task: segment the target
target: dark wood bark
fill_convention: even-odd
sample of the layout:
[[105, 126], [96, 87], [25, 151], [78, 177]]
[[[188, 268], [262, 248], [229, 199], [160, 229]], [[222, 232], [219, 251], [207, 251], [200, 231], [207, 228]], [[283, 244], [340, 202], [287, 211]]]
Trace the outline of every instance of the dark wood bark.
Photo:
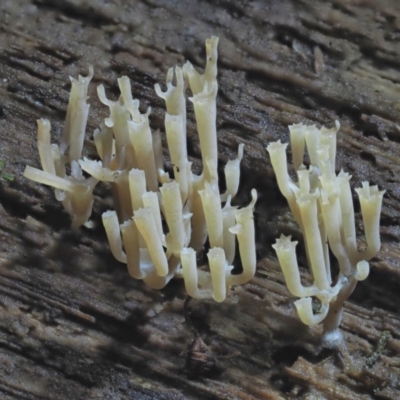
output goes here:
[[[4, 0], [0, 2], [0, 159], [5, 161], [4, 172], [14, 175], [14, 181], [0, 180], [0, 399], [307, 399], [400, 399], [399, 283], [400, 149], [400, 4], [391, 0], [334, 0], [206, 1]], [[45, 117], [52, 121], [54, 143], [59, 139], [69, 94], [68, 75], [85, 74], [90, 63], [96, 70], [90, 92], [91, 108], [85, 154], [94, 155], [91, 133], [107, 112], [97, 99], [94, 86], [103, 82], [114, 97], [118, 96], [117, 77], [127, 73], [143, 108], [152, 105], [152, 128], [162, 127], [164, 104], [155, 94], [153, 84], [163, 80], [168, 67], [188, 59], [201, 69], [204, 57], [204, 38], [213, 35], [220, 36], [218, 125], [221, 167], [236, 151], [238, 143], [246, 143], [238, 205], [248, 201], [251, 188], [259, 190], [256, 220], [259, 264], [255, 280], [234, 290], [224, 304], [194, 300], [188, 305], [189, 321], [184, 321], [184, 293], [180, 282], [173, 282], [159, 293], [130, 278], [124, 266], [112, 259], [101, 223], [101, 212], [112, 206], [107, 186], [98, 186], [93, 218], [97, 228], [72, 234], [68, 217], [50, 189], [22, 178], [25, 165], [40, 166], [36, 144], [36, 118]], [[301, 235], [277, 189], [265, 147], [270, 140], [288, 140], [288, 124], [302, 122], [331, 125], [336, 118], [343, 124], [338, 139], [338, 166], [353, 174], [353, 188], [366, 179], [386, 190], [382, 214], [382, 250], [372, 262], [371, 277], [359, 284], [345, 307], [341, 328], [347, 345], [340, 350], [325, 348], [319, 341], [321, 327], [309, 329], [299, 322], [271, 246], [279, 233], [291, 233], [301, 241]], [[189, 149], [195, 168], [199, 168], [199, 150], [192, 110], [189, 106]], [[370, 369], [365, 367], [384, 330], [392, 336]], [[362, 236], [362, 221], [356, 204], [357, 230]], [[305, 267], [301, 245], [298, 254]]]

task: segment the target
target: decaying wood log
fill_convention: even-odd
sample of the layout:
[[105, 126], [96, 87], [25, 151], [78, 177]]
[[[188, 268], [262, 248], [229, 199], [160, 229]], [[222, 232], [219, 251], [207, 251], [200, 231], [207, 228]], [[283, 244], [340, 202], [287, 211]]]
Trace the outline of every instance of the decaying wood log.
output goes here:
[[[4, 161], [4, 172], [14, 175], [14, 181], [0, 180], [0, 399], [400, 399], [400, 242], [400, 4], [390, 0], [334, 0], [330, 2], [309, 0], [207, 1], [4, 0], [0, 2], [0, 159]], [[163, 102], [154, 94], [154, 83], [163, 81], [167, 68], [188, 59], [200, 69], [203, 65], [205, 37], [220, 36], [218, 125], [221, 166], [236, 153], [237, 143], [246, 143], [238, 203], [245, 204], [253, 186], [261, 194], [256, 208], [258, 271], [253, 282], [235, 290], [223, 304], [193, 300], [188, 306], [188, 321], [184, 320], [185, 297], [181, 282], [173, 282], [159, 293], [130, 278], [125, 267], [112, 258], [101, 223], [101, 213], [112, 206], [107, 186], [98, 186], [93, 217], [96, 227], [72, 234], [68, 217], [50, 189], [22, 178], [25, 165], [40, 166], [36, 143], [36, 118], [45, 117], [52, 121], [55, 142], [60, 136], [69, 94], [68, 75], [85, 74], [90, 63], [96, 71], [90, 93], [91, 107], [86, 145], [87, 156], [95, 156], [91, 134], [107, 112], [95, 95], [95, 86], [101, 82], [117, 98], [117, 77], [127, 73], [143, 108], [152, 105], [151, 127], [162, 127], [164, 113]], [[279, 232], [290, 233], [301, 241], [301, 234], [278, 191], [265, 146], [272, 140], [288, 141], [288, 124], [302, 122], [331, 125], [336, 118], [343, 124], [338, 139], [338, 168], [345, 168], [352, 176], [353, 187], [365, 179], [386, 190], [382, 215], [382, 250], [372, 263], [371, 276], [359, 285], [346, 305], [342, 327], [347, 348], [329, 349], [319, 342], [320, 328], [307, 329], [298, 319], [271, 246]], [[195, 130], [193, 110], [189, 106], [189, 150], [196, 169], [200, 167], [198, 142]], [[387, 330], [391, 336], [374, 357], [380, 337]], [[356, 209], [358, 231], [363, 232], [360, 211]], [[304, 250], [299, 249], [304, 267]], [[305, 267], [304, 279], [310, 278]]]

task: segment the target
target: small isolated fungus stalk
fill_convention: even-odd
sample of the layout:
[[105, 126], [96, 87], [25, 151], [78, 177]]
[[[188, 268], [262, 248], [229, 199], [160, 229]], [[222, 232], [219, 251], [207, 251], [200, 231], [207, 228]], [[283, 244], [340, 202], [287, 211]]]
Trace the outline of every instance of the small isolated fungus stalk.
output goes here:
[[[217, 172], [218, 156], [216, 124], [217, 66], [217, 50], [218, 38], [212, 37], [206, 41], [207, 65], [204, 74], [199, 74], [190, 63], [168, 70], [165, 92], [155, 84], [156, 94], [166, 103], [165, 130], [169, 154], [173, 168], [173, 178], [164, 170], [161, 132], [151, 132], [149, 121], [150, 108], [144, 115], [139, 110], [139, 101], [132, 98], [130, 82], [126, 76], [117, 80], [121, 94], [117, 101], [109, 100], [102, 85], [97, 88], [100, 101], [109, 108], [110, 115], [93, 135], [101, 161], [79, 160], [79, 166], [96, 180], [111, 182], [116, 211], [107, 211], [102, 218], [112, 252], [116, 259], [127, 264], [130, 274], [137, 279], [141, 279], [152, 288], [163, 288], [172, 277], [183, 277], [188, 295], [198, 298], [212, 297], [217, 301], [224, 301], [230, 286], [242, 284], [248, 281], [254, 276], [256, 264], [253, 211], [257, 196], [256, 191], [252, 190], [252, 202], [241, 210], [231, 205], [231, 199], [237, 194], [240, 177], [240, 162], [243, 156], [243, 144], [239, 145], [238, 157], [228, 162], [225, 168], [227, 191], [220, 195]], [[198, 176], [192, 172], [187, 152], [186, 135], [186, 101], [185, 92], [189, 86], [193, 95], [190, 99], [194, 106], [203, 163], [203, 173]], [[208, 254], [209, 269], [198, 269], [196, 256], [206, 243], [208, 236], [210, 247]], [[231, 274], [232, 264], [236, 251], [236, 237], [244, 271], [236, 276]]]
[[[95, 177], [85, 178], [78, 161], [81, 156], [86, 129], [86, 125], [90, 106], [86, 103], [88, 86], [93, 76], [93, 70], [91, 66], [87, 77], [79, 76], [78, 80], [70, 77], [72, 85], [63, 132], [61, 144], [59, 146], [51, 143], [50, 135], [51, 127], [50, 121], [46, 119], [37, 120], [38, 125], [37, 136], [39, 153], [42, 170], [27, 166], [24, 172], [25, 177], [32, 180], [55, 188], [56, 199], [62, 202], [63, 206], [73, 219], [72, 226], [75, 229], [88, 222], [93, 207], [93, 190], [98, 181]], [[66, 172], [66, 166], [70, 167], [70, 176]]]
[[[314, 325], [322, 322], [325, 338], [335, 337], [342, 317], [343, 304], [352, 293], [358, 281], [366, 279], [369, 273], [369, 261], [380, 250], [379, 221], [384, 191], [379, 191], [376, 185], [371, 187], [368, 182], [363, 182], [362, 188], [356, 190], [360, 202], [367, 247], [362, 251], [358, 251], [356, 240], [353, 201], [349, 182], [351, 177], [342, 171], [336, 176], [335, 169], [336, 145], [336, 135], [340, 126], [336, 120], [336, 127], [332, 129], [297, 124], [289, 127], [294, 166], [299, 180], [295, 183], [288, 175], [286, 151], [287, 144], [283, 144], [279, 141], [270, 144], [267, 148], [280, 190], [287, 200], [290, 208], [303, 233], [308, 261], [313, 277], [313, 284], [307, 288], [301, 284], [295, 249], [297, 242], [283, 235], [273, 245], [283, 272], [288, 289], [294, 295], [301, 298], [295, 302], [296, 309], [302, 322], [307, 325]], [[329, 247], [337, 261], [340, 273], [332, 280], [329, 253]], [[303, 154], [306, 146], [311, 164], [307, 169], [303, 163]], [[318, 299], [321, 304], [319, 312], [313, 313], [312, 297]]]

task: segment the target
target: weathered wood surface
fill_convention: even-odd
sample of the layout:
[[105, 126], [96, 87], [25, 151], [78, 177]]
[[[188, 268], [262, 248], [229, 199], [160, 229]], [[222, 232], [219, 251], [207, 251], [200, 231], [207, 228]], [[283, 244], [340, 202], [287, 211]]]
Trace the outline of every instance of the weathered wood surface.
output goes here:
[[[14, 175], [14, 182], [0, 181], [0, 399], [391, 399], [400, 398], [400, 289], [400, 183], [400, 3], [390, 0], [333, 0], [209, 1], [1, 0], [0, 5], [0, 159], [5, 160], [5, 171]], [[90, 92], [91, 109], [86, 147], [87, 154], [94, 154], [90, 134], [107, 112], [95, 96], [95, 86], [103, 82], [114, 97], [118, 94], [116, 78], [127, 73], [143, 106], [152, 105], [152, 128], [163, 126], [163, 102], [155, 96], [153, 84], [163, 80], [167, 68], [188, 59], [202, 68], [205, 38], [212, 35], [220, 36], [218, 123], [221, 166], [236, 152], [238, 142], [246, 143], [239, 203], [247, 202], [252, 186], [259, 191], [256, 222], [259, 260], [257, 276], [251, 283], [235, 290], [224, 304], [194, 301], [190, 304], [193, 327], [184, 323], [182, 285], [177, 281], [161, 292], [152, 291], [129, 277], [125, 267], [112, 259], [100, 221], [101, 212], [112, 206], [106, 186], [98, 187], [93, 218], [97, 226], [94, 230], [82, 229], [79, 234], [70, 233], [70, 221], [50, 189], [22, 178], [25, 165], [40, 166], [35, 139], [35, 120], [46, 116], [53, 124], [55, 143], [60, 135], [69, 93], [68, 75], [85, 74], [90, 63], [96, 70]], [[323, 348], [318, 342], [319, 328], [307, 329], [298, 320], [270, 245], [281, 231], [302, 239], [278, 191], [265, 148], [269, 141], [288, 138], [287, 124], [301, 122], [330, 124], [338, 118], [343, 126], [338, 141], [338, 166], [353, 174], [353, 187], [366, 179], [386, 190], [382, 218], [382, 251], [372, 262], [373, 270], [368, 280], [360, 283], [346, 307], [342, 325], [348, 352]], [[385, 329], [392, 335], [386, 348], [371, 368], [363, 368]], [[189, 150], [197, 168], [199, 152], [192, 109], [189, 107]], [[186, 353], [195, 335], [201, 337], [200, 354]], [[357, 208], [357, 229], [362, 233], [362, 222]]]

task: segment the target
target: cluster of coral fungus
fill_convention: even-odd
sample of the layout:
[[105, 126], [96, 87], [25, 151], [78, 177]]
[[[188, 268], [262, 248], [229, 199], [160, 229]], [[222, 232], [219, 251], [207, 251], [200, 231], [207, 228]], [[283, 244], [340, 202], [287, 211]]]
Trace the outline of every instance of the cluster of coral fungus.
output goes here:
[[[217, 170], [218, 156], [216, 124], [217, 68], [217, 37], [206, 40], [207, 64], [204, 74], [199, 74], [188, 61], [183, 67], [172, 68], [168, 71], [165, 92], [156, 84], [155, 91], [166, 102], [165, 130], [170, 159], [173, 166], [173, 178], [164, 170], [161, 131], [152, 132], [149, 125], [149, 110], [143, 115], [139, 110], [139, 101], [132, 98], [130, 82], [126, 76], [117, 79], [121, 94], [117, 102], [109, 100], [102, 85], [98, 87], [98, 95], [102, 103], [109, 107], [109, 116], [93, 134], [100, 162], [81, 157], [89, 108], [87, 101], [87, 88], [94, 73], [91, 69], [89, 76], [73, 80], [61, 146], [50, 144], [50, 121], [38, 120], [38, 144], [42, 170], [26, 167], [25, 177], [55, 187], [56, 196], [72, 217], [75, 228], [87, 222], [92, 210], [94, 186], [100, 181], [110, 182], [116, 211], [106, 211], [102, 217], [112, 253], [116, 259], [127, 264], [130, 274], [137, 279], [141, 279], [152, 288], [162, 288], [174, 277], [183, 277], [188, 295], [198, 298], [212, 297], [217, 301], [224, 301], [230, 286], [245, 283], [254, 276], [256, 265], [253, 211], [256, 200], [256, 191], [252, 190], [252, 201], [248, 206], [240, 209], [231, 205], [231, 200], [237, 193], [240, 176], [240, 164], [243, 154], [243, 145], [239, 145], [239, 156], [225, 165], [226, 192], [220, 195]], [[191, 90], [203, 162], [202, 175], [194, 175], [188, 158], [186, 139], [186, 90]], [[210, 248], [207, 254], [209, 270], [197, 269], [196, 254], [203, 248], [208, 238]], [[234, 275], [230, 273], [238, 245], [243, 268], [242, 273]], [[71, 176], [66, 175], [66, 164], [70, 166]], [[86, 179], [81, 171], [86, 172], [92, 176]]]
[[[172, 277], [183, 277], [188, 295], [197, 298], [213, 297], [217, 301], [224, 301], [230, 286], [248, 282], [255, 274], [256, 262], [253, 211], [257, 197], [256, 190], [251, 190], [252, 200], [248, 206], [240, 209], [231, 205], [231, 200], [238, 191], [243, 144], [239, 145], [238, 156], [225, 165], [226, 193], [220, 194], [217, 169], [218, 155], [216, 123], [217, 69], [217, 37], [206, 40], [207, 65], [203, 74], [199, 74], [188, 61], [183, 67], [170, 68], [167, 75], [165, 92], [156, 84], [155, 91], [166, 103], [165, 131], [169, 154], [173, 169], [171, 174], [164, 170], [161, 131], [151, 132], [148, 118], [150, 109], [143, 115], [139, 110], [139, 100], [133, 99], [129, 79], [125, 76], [117, 80], [121, 94], [117, 102], [109, 100], [102, 85], [98, 86], [98, 97], [109, 109], [109, 116], [93, 134], [100, 162], [81, 157], [88, 115], [87, 92], [93, 71], [88, 76], [73, 80], [62, 141], [59, 146], [50, 143], [50, 121], [38, 120], [38, 144], [42, 170], [27, 166], [25, 176], [35, 181], [54, 187], [56, 196], [71, 216], [75, 228], [87, 222], [92, 210], [94, 186], [100, 181], [110, 182], [116, 211], [106, 211], [102, 218], [112, 252], [116, 259], [127, 264], [130, 274], [155, 289], [163, 288]], [[295, 302], [300, 319], [307, 325], [314, 325], [323, 321], [325, 333], [335, 331], [339, 325], [344, 301], [349, 297], [358, 281], [367, 278], [369, 271], [369, 261], [380, 249], [379, 222], [383, 192], [365, 182], [357, 192], [360, 201], [367, 245], [366, 251], [358, 252], [356, 242], [353, 203], [348, 173], [335, 173], [336, 137], [340, 125], [336, 121], [336, 128], [328, 129], [300, 124], [289, 126], [294, 167], [299, 180], [293, 181], [288, 174], [285, 144], [278, 142], [269, 144], [268, 149], [279, 187], [303, 233], [314, 284], [305, 288], [301, 283], [295, 250], [296, 242], [282, 235], [274, 245], [289, 291], [301, 299]], [[195, 113], [203, 164], [202, 175], [194, 175], [188, 158], [186, 139], [186, 92], [190, 90]], [[196, 256], [209, 239], [208, 268], [198, 268]], [[232, 264], [238, 246], [243, 272], [232, 275]], [[331, 278], [329, 248], [337, 260], [340, 275]], [[318, 313], [313, 312], [312, 298], [317, 299], [321, 305]], [[310, 161], [308, 169], [302, 162], [306, 147]], [[83, 171], [89, 174], [89, 178], [84, 178]]]

